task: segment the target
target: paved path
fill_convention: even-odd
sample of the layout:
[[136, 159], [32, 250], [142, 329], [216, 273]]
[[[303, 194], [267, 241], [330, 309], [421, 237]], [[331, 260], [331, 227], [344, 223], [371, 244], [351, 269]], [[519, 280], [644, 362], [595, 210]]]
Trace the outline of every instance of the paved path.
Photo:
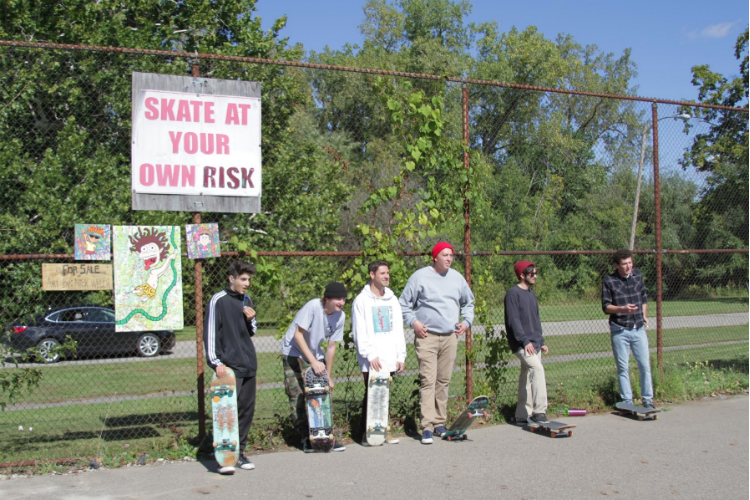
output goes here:
[[[95, 500], [157, 499], [170, 500], [257, 498], [292, 499], [320, 498], [327, 500], [361, 498], [414, 499], [477, 498], [580, 500], [608, 497], [649, 499], [664, 498], [694, 499], [719, 498], [748, 498], [748, 396], [744, 395], [721, 399], [712, 399], [680, 405], [662, 413], [657, 421], [639, 421], [609, 413], [566, 420], [577, 425], [573, 437], [552, 439], [507, 424], [470, 430], [471, 441], [422, 445], [410, 438], [401, 438], [401, 444], [369, 449], [350, 444], [345, 452], [310, 456], [297, 451], [261, 454], [251, 457], [258, 469], [227, 477], [216, 474], [214, 462], [168, 464], [94, 471], [73, 475], [20, 478], [0, 481], [0, 498], [28, 500], [41, 498]], [[302, 481], [302, 472], [319, 473], [319, 481]]]

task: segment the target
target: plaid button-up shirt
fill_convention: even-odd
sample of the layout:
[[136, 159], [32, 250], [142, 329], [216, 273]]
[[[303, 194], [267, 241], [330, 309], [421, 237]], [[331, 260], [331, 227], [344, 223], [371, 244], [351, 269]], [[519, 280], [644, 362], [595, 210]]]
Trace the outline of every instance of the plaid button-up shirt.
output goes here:
[[604, 277], [602, 284], [602, 310], [604, 311], [608, 305], [625, 306], [628, 304], [634, 304], [638, 306], [638, 310], [633, 314], [627, 314], [623, 313], [611, 314], [609, 321], [622, 327], [628, 329], [641, 328], [644, 324], [643, 305], [648, 303], [647, 294], [642, 275], [638, 269], [633, 269], [631, 273], [628, 277], [621, 276], [617, 271]]

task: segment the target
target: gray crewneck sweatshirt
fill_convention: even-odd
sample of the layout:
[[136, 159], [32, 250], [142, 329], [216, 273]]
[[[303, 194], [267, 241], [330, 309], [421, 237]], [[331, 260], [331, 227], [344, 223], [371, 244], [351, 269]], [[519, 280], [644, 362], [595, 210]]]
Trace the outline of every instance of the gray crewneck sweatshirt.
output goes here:
[[444, 274], [438, 274], [431, 265], [416, 271], [409, 279], [399, 299], [402, 310], [404, 323], [411, 328], [417, 319], [424, 324], [431, 333], [444, 334], [453, 333], [461, 315], [466, 326], [471, 327], [474, 317], [474, 297], [464, 277], [455, 270], [450, 269]]

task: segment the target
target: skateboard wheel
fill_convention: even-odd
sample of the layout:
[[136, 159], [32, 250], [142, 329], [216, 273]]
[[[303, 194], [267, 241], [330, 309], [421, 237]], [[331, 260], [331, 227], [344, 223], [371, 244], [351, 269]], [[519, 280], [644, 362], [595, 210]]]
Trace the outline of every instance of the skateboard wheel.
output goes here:
[[657, 414], [656, 416], [655, 414], [653, 417], [653, 420], [657, 420], [658, 418]]
[[326, 392], [329, 392], [330, 390], [330, 389], [328, 385], [326, 385], [324, 389], [325, 389]]
[[218, 403], [220, 400], [220, 396], [216, 395], [215, 395], [212, 400], [214, 403]]
[[467, 440], [468, 439], [468, 435], [464, 434], [461, 439], [463, 440]]
[[311, 434], [310, 433], [309, 438], [311, 444], [314, 439], [314, 436]]
[[390, 425], [386, 427], [386, 430], [389, 431], [391, 430], [391, 426]]
[[568, 436], [571, 437], [573, 436], [573, 432], [572, 430], [568, 432]]
[[236, 391], [235, 390], [235, 386], [234, 385], [230, 385], [229, 387], [229, 391], [232, 392]]
[[640, 416], [639, 414], [638, 419], [639, 421], [643, 421], [644, 420], [643, 416]]
[[557, 434], [556, 432], [551, 432], [551, 437], [554, 438], [558, 435]]
[[452, 441], [452, 437], [450, 436], [449, 435], [446, 439], [449, 441]]
[[309, 393], [309, 387], [305, 387], [304, 389], [304, 393], [307, 394]]
[[473, 414], [469, 413], [468, 415], [467, 413], [467, 419], [471, 419], [473, 418]]
[[218, 447], [218, 443], [217, 442], [213, 442], [213, 447], [216, 448]]
[[389, 377], [389, 383], [392, 383], [393, 381], [393, 377]]
[[374, 431], [374, 427], [372, 426], [371, 426], [368, 428], [370, 432], [373, 432]]
[[237, 441], [233, 441], [231, 442], [232, 446], [236, 446], [237, 445]]

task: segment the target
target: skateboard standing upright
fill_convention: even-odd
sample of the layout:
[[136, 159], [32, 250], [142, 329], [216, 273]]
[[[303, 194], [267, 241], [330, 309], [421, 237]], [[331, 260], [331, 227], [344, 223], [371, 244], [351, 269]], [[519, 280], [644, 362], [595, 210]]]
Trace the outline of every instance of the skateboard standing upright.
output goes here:
[[466, 409], [457, 418], [447, 431], [443, 438], [449, 441], [463, 439], [468, 439], [466, 432], [475, 420], [479, 417], [487, 417], [486, 409], [489, 403], [488, 396], [478, 396], [472, 400]]
[[658, 420], [658, 413], [662, 411], [659, 409], [649, 409], [645, 407], [626, 403], [620, 402], [615, 405], [615, 407], [622, 415], [632, 415], [636, 416], [638, 420]]
[[390, 428], [389, 421], [389, 390], [392, 379], [389, 372], [383, 369], [376, 371], [370, 369], [369, 374], [367, 390], [368, 391], [367, 400], [366, 441], [371, 446], [378, 446], [383, 444], [386, 438], [387, 433]]
[[305, 385], [304, 390], [305, 394], [309, 428], [309, 442], [313, 451], [328, 452], [332, 450], [335, 442], [333, 434], [333, 426], [331, 408], [330, 388], [328, 384], [328, 377], [325, 370], [321, 376], [316, 375], [312, 368], [308, 368], [305, 372]]
[[235, 466], [239, 459], [239, 438], [236, 381], [234, 372], [230, 367], [225, 367], [226, 373], [224, 377], [220, 378], [214, 373], [210, 386], [210, 390], [212, 405], [213, 427], [213, 446], [215, 450], [215, 457], [220, 467]]
[[576, 427], [576, 425], [568, 424], [556, 421], [550, 421], [546, 423], [526, 423], [531, 432], [535, 432], [539, 430], [545, 430], [549, 432], [552, 438], [555, 438], [559, 434], [565, 435], [572, 438], [573, 433], [572, 429]]

